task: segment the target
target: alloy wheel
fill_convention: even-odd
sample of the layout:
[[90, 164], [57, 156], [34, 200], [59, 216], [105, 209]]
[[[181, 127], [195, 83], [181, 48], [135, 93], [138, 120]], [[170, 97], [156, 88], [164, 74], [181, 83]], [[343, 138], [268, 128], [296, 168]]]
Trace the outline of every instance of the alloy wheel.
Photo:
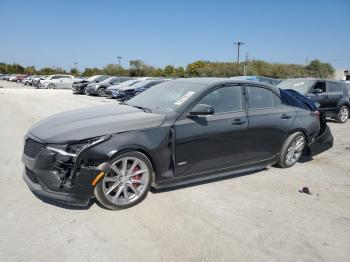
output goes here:
[[340, 121], [342, 122], [346, 122], [349, 117], [349, 109], [345, 106], [343, 106], [340, 110], [339, 114], [340, 116]]
[[118, 160], [112, 163], [109, 170], [104, 177], [102, 183], [103, 192], [105, 196], [111, 203], [122, 206], [127, 205], [136, 201], [144, 195], [148, 189], [147, 188], [150, 178], [150, 173], [149, 169], [144, 161], [138, 158], [134, 157], [125, 157]]
[[302, 152], [305, 146], [305, 139], [303, 135], [300, 135], [295, 138], [290, 145], [287, 150], [285, 161], [287, 164], [287, 165], [291, 166], [293, 165], [298, 161], [302, 154]]

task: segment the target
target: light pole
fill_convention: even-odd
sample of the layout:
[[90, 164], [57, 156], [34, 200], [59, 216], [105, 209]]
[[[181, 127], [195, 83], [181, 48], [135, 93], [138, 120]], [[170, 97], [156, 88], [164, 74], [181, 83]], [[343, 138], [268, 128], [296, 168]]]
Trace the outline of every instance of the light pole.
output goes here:
[[119, 67], [121, 67], [121, 61], [122, 57], [120, 56], [116, 57], [118, 58]]
[[239, 75], [239, 64], [240, 50], [240, 46], [245, 44], [243, 43], [245, 42], [238, 41], [233, 44], [237, 45], [237, 75]]
[[74, 66], [76, 71], [77, 71], [77, 67], [78, 63], [76, 62], [74, 62]]

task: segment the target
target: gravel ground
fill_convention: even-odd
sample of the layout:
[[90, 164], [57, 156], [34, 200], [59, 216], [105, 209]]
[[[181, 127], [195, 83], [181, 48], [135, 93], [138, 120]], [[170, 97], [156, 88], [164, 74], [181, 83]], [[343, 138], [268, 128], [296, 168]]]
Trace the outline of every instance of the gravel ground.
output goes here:
[[[346, 124], [329, 123], [335, 139], [335, 144], [332, 149], [316, 157], [311, 161], [297, 164], [289, 169], [270, 168], [247, 175], [170, 190], [150, 193], [145, 201], [130, 209], [114, 212], [103, 209], [94, 203], [88, 209], [69, 209], [45, 203], [35, 197], [26, 186], [22, 179], [23, 166], [21, 160], [24, 134], [33, 123], [52, 114], [72, 109], [115, 102], [109, 99], [71, 94], [70, 90], [40, 90], [32, 89], [16, 84], [0, 81], [0, 114], [0, 164], [2, 168], [0, 191], [0, 261], [185, 261], [350, 261], [350, 121]], [[309, 187], [313, 195], [301, 194], [297, 190], [305, 186]]]

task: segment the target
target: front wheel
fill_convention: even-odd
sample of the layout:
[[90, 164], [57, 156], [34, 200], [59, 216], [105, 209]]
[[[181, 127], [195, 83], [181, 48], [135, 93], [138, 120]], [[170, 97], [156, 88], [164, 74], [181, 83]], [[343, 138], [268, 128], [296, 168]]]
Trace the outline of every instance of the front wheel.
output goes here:
[[48, 87], [50, 89], [55, 89], [56, 88], [54, 84], [49, 84]]
[[287, 168], [292, 166], [299, 160], [306, 145], [306, 140], [304, 134], [301, 132], [297, 132], [292, 134], [287, 138], [282, 147], [277, 165], [283, 168]]
[[349, 117], [349, 108], [345, 105], [341, 107], [338, 113], [337, 118], [338, 122], [343, 123], [347, 122], [347, 121]]
[[125, 209], [133, 206], [139, 203], [145, 199], [149, 190], [151, 183], [153, 169], [147, 157], [141, 153], [136, 151], [131, 151], [122, 154], [110, 161], [110, 167], [103, 178], [97, 185], [94, 192], [96, 199], [105, 207], [112, 210]]

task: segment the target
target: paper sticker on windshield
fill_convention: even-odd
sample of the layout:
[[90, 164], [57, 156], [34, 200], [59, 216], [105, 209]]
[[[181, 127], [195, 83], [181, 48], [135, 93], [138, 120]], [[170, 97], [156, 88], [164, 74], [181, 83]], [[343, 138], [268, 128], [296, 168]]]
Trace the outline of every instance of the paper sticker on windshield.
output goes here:
[[180, 105], [182, 104], [192, 96], [195, 92], [191, 91], [188, 91], [187, 93], [178, 99], [179, 100], [174, 103], [176, 105]]
[[295, 83], [294, 86], [295, 87], [299, 86], [304, 85], [304, 82], [298, 82], [300, 83]]

